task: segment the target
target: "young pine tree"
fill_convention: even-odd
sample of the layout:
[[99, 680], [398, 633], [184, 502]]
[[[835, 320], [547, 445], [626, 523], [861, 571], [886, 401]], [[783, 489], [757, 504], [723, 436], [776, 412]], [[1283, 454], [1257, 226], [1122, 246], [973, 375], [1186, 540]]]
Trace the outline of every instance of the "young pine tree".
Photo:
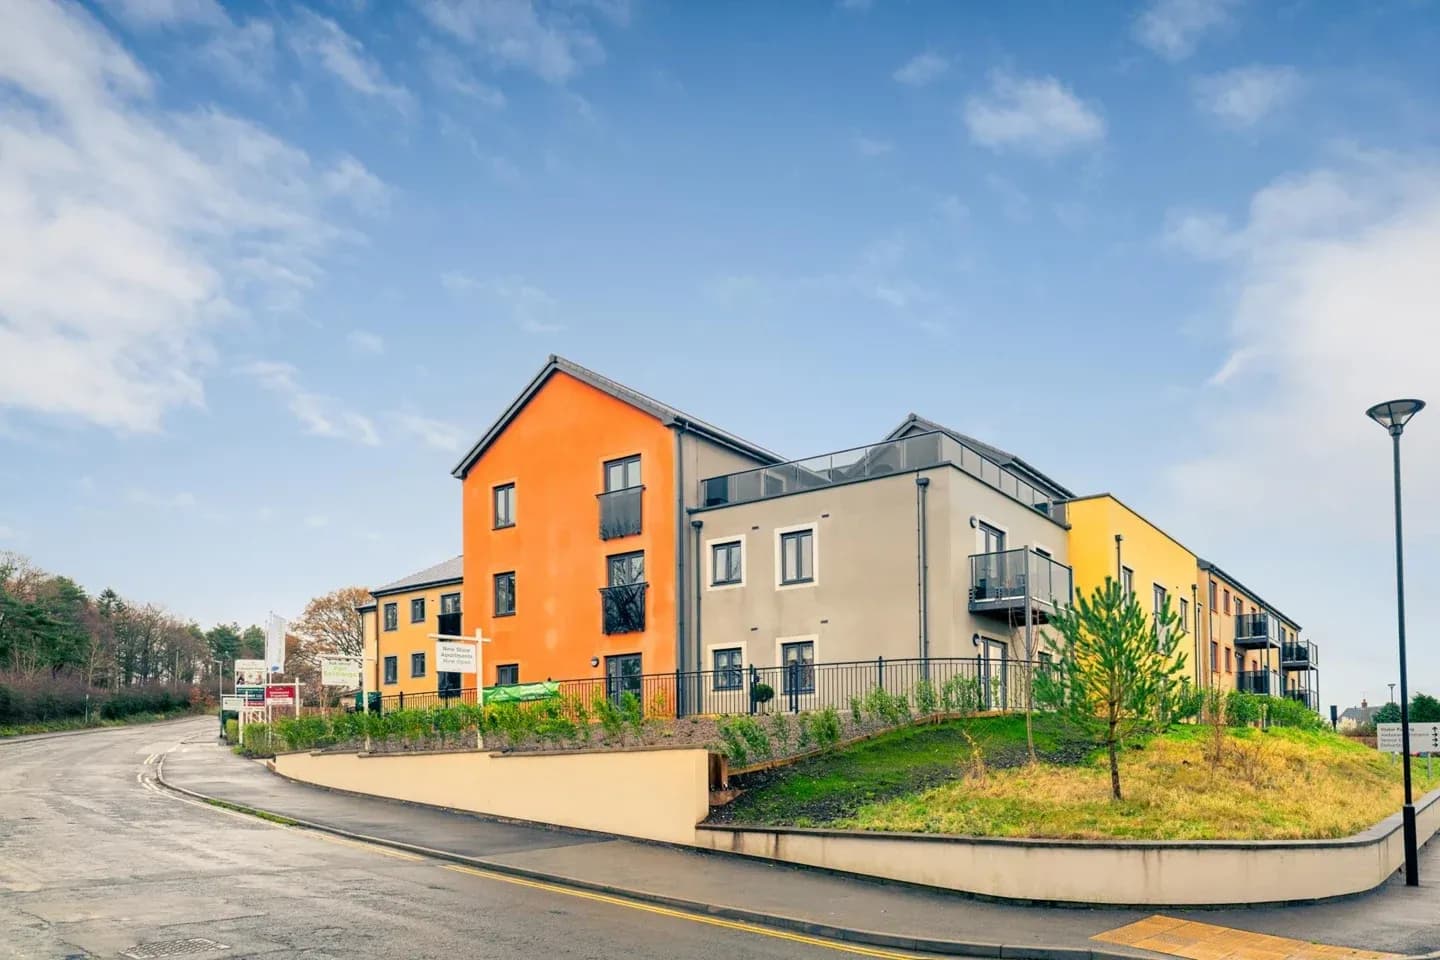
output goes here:
[[1122, 800], [1118, 755], [1125, 745], [1139, 737], [1164, 730], [1173, 719], [1176, 706], [1184, 693], [1183, 675], [1185, 658], [1179, 647], [1183, 633], [1167, 599], [1162, 610], [1154, 615], [1144, 612], [1134, 594], [1126, 594], [1118, 583], [1108, 577], [1102, 587], [1097, 587], [1089, 598], [1079, 594], [1075, 605], [1061, 609], [1050, 623], [1059, 640], [1048, 640], [1056, 664], [1036, 677], [1036, 698], [1041, 704], [1055, 710], [1067, 723], [1107, 749], [1113, 799]]

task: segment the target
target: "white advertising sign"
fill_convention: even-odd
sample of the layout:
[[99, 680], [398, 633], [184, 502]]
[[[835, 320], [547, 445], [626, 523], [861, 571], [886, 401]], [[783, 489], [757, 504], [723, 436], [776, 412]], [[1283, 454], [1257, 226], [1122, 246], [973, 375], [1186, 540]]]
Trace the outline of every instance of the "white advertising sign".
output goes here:
[[265, 653], [265, 664], [269, 673], [282, 673], [284, 669], [285, 651], [285, 637], [288, 624], [284, 618], [272, 613], [269, 617], [266, 634]]
[[[1440, 723], [1410, 723], [1409, 727], [1410, 737], [1410, 746], [1412, 753], [1440, 753]], [[1401, 723], [1379, 723], [1377, 727], [1377, 747], [1382, 752], [1401, 754], [1403, 749]]]
[[234, 663], [234, 674], [236, 686], [257, 686], [264, 684], [265, 672], [265, 661], [261, 659], [237, 659]]
[[240, 713], [246, 705], [246, 697], [238, 695], [222, 695], [222, 711]]
[[436, 641], [435, 671], [442, 672], [473, 673], [477, 672], [477, 657], [475, 643]]
[[341, 686], [350, 687], [359, 686], [360, 680], [360, 660], [343, 657], [321, 657], [320, 661], [321, 683], [326, 686]]

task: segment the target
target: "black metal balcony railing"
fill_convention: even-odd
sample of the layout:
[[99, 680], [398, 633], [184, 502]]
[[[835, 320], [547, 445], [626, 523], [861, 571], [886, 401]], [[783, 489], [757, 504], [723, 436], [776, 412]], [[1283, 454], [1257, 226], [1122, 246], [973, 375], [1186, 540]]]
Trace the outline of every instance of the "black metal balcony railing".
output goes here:
[[600, 509], [599, 532], [601, 540], [607, 540], [639, 534], [642, 529], [642, 497], [643, 485], [597, 494]]
[[1027, 603], [1032, 604], [1042, 617], [1054, 612], [1059, 606], [1069, 603], [1073, 592], [1073, 573], [1070, 567], [1028, 548], [1021, 548], [1000, 552], [970, 556], [970, 611], [980, 613], [991, 612], [1006, 614], [1015, 609], [1023, 610]]
[[1282, 662], [1286, 669], [1301, 670], [1318, 667], [1318, 651], [1315, 644], [1309, 641], [1285, 642], [1282, 646]]
[[1279, 695], [1281, 688], [1276, 674], [1266, 670], [1241, 671], [1236, 674], [1237, 688], [1240, 692], [1265, 695]]
[[1311, 710], [1316, 712], [1320, 711], [1318, 691], [1311, 689], [1296, 687], [1292, 687], [1285, 690], [1284, 696], [1288, 699], [1303, 703]]
[[930, 432], [786, 463], [701, 479], [701, 504], [707, 507], [749, 502], [785, 494], [949, 464], [1026, 505], [1052, 516], [1056, 507], [1047, 494], [969, 446], [944, 433]]
[[603, 630], [606, 635], [643, 632], [646, 624], [645, 605], [647, 583], [640, 583], [611, 586], [600, 589]]
[[1235, 623], [1235, 641], [1236, 645], [1251, 646], [1277, 645], [1276, 621], [1266, 613], [1236, 614]]
[[460, 612], [442, 613], [437, 616], [437, 633], [447, 636], [459, 636], [463, 635], [462, 621]]

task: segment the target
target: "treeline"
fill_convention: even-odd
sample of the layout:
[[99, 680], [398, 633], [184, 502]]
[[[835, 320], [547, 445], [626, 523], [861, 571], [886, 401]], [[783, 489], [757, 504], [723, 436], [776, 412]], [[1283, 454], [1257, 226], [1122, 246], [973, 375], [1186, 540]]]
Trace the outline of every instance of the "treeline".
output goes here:
[[115, 703], [111, 711], [140, 712], [164, 700], [156, 690], [177, 691], [199, 685], [212, 697], [220, 680], [214, 658], [228, 663], [237, 657], [263, 657], [264, 633], [257, 625], [242, 629], [236, 624], [218, 624], [207, 630], [154, 604], [127, 599], [108, 587], [93, 597], [69, 577], [45, 572], [17, 553], [0, 553], [0, 698], [0, 724], [28, 721], [38, 709], [48, 716], [65, 716], [89, 700]]

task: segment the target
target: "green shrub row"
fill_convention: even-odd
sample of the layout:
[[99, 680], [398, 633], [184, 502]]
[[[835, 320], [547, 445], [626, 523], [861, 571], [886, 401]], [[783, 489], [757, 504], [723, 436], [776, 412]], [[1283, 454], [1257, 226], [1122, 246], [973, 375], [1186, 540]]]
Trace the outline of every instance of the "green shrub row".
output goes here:
[[159, 685], [124, 688], [118, 691], [87, 689], [82, 681], [65, 678], [35, 680], [27, 678], [0, 678], [0, 726], [50, 722], [88, 716], [109, 720], [117, 720], [140, 714], [164, 713], [186, 709], [191, 706], [191, 688], [177, 689]]

